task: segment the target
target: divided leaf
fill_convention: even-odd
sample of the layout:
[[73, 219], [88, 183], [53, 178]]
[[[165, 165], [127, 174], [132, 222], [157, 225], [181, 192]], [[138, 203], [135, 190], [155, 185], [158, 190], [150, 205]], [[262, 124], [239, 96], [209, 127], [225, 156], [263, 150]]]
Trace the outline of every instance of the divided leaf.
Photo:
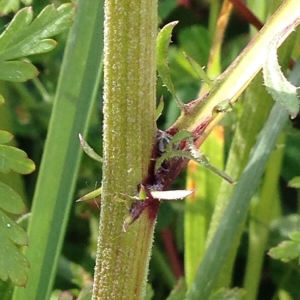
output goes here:
[[35, 66], [28, 62], [24, 61], [0, 61], [0, 80], [5, 80], [17, 82], [23, 82], [30, 78], [34, 77], [38, 75], [38, 71]]
[[[0, 181], [0, 239], [1, 243], [0, 252], [0, 278], [4, 281], [10, 279], [13, 284], [19, 286], [25, 286], [27, 282], [27, 276], [29, 265], [29, 263], [26, 258], [17, 246], [26, 246], [28, 243], [28, 238], [26, 232], [14, 221], [6, 214], [17, 215], [24, 213], [26, 208], [20, 196], [10, 187]], [[6, 173], [10, 171], [11, 169], [22, 174], [27, 174], [31, 172], [35, 169], [34, 163], [28, 158], [25, 152], [12, 146], [4, 145], [12, 140], [13, 135], [6, 131], [0, 130], [0, 172]], [[0, 94], [0, 105], [5, 101]]]
[[294, 259], [298, 258], [299, 261], [300, 255], [300, 232], [298, 231], [299, 232], [294, 232], [290, 234], [290, 236], [291, 240], [287, 241], [284, 241], [277, 246], [270, 249], [268, 253], [271, 257], [275, 259], [280, 260], [283, 262], [288, 262]]
[[25, 152], [19, 149], [14, 147], [1, 144], [0, 145], [0, 162], [1, 160], [0, 168], [0, 172], [4, 173], [8, 173], [11, 170], [21, 174], [28, 174], [34, 171], [35, 170], [35, 166], [32, 160], [30, 160]]
[[20, 196], [8, 186], [0, 182], [0, 238], [1, 242], [0, 253], [0, 278], [4, 281], [11, 280], [14, 285], [21, 286], [25, 286], [27, 281], [27, 275], [29, 264], [26, 258], [17, 247], [17, 245], [24, 246], [28, 244], [28, 240], [26, 232], [16, 223], [9, 217], [7, 216], [5, 212], [12, 214], [20, 214], [24, 212], [25, 206]]
[[4, 32], [0, 35], [0, 64], [1, 72], [0, 79], [10, 81], [23, 82], [38, 75], [38, 71], [33, 65], [28, 62], [18, 61], [10, 61], [19, 58], [23, 58], [30, 55], [47, 52], [53, 49], [56, 45], [56, 41], [49, 38], [62, 32], [70, 27], [72, 23], [72, 19], [75, 12], [74, 4], [64, 4], [56, 9], [53, 4], [48, 6], [33, 21], [33, 10], [29, 7], [22, 9], [16, 14]]
[[24, 213], [25, 209], [25, 206], [21, 198], [12, 188], [5, 184], [1, 182], [0, 183], [0, 196], [1, 194], [0, 203], [0, 210], [4, 210], [8, 213], [17, 215], [20, 214]]
[[20, 7], [20, 2], [27, 6], [32, 4], [32, 0], [3, 0], [1, 1], [0, 2], [0, 14], [2, 15], [6, 15], [11, 12], [16, 12]]

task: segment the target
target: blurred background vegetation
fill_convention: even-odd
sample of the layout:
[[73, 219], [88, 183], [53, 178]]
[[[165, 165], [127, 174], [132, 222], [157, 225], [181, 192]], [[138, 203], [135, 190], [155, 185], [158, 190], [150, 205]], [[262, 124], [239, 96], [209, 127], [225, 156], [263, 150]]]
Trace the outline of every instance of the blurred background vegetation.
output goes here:
[[[25, 83], [0, 82], [0, 90], [6, 100], [6, 104], [0, 108], [0, 128], [13, 133], [18, 147], [24, 150], [37, 166], [37, 170], [32, 174], [22, 177], [11, 178], [12, 185], [25, 199], [29, 212], [33, 195], [42, 154], [65, 45], [68, 33], [66, 32], [57, 37], [58, 45], [55, 50], [49, 53], [32, 56], [30, 60], [36, 65], [40, 72], [38, 77]], [[213, 24], [213, 15], [211, 9], [217, 4], [219, 8], [222, 1], [212, 0], [159, 0], [159, 28], [173, 20], [179, 20], [179, 24], [175, 27], [169, 52], [169, 61], [173, 82], [178, 96], [186, 103], [197, 97], [200, 90], [199, 79], [184, 57], [183, 51], [203, 66], [207, 64], [211, 48]], [[88, 281], [92, 281], [97, 238], [100, 198], [77, 204], [75, 200], [101, 185], [101, 165], [83, 155], [74, 200], [55, 284], [55, 290], [74, 290], [81, 289], [83, 276]], [[166, 299], [180, 277], [184, 276], [184, 202], [164, 203], [160, 207], [152, 258], [150, 263], [149, 282], [154, 292], [154, 299]], [[300, 229], [300, 220], [298, 214], [300, 210], [300, 193], [294, 188], [288, 187], [288, 182], [300, 173], [300, 118], [298, 117], [286, 126], [286, 141], [279, 185], [282, 213], [282, 217], [271, 224], [271, 233], [268, 243], [269, 248], [288, 238], [288, 232]], [[265, 256], [260, 284], [258, 299], [272, 299], [276, 294], [279, 287], [287, 291], [289, 296], [279, 299], [300, 299], [300, 269], [298, 263], [293, 261], [285, 264]], [[221, 63], [222, 71], [227, 67], [249, 42], [254, 30], [238, 10], [233, 10], [222, 46]], [[98, 153], [102, 154], [102, 85], [98, 93], [96, 106], [92, 113], [87, 140]], [[157, 99], [163, 96], [165, 105], [163, 113], [158, 122], [158, 129], [166, 129], [175, 121], [180, 113], [176, 103], [158, 78], [157, 91]], [[242, 287], [247, 256], [248, 230], [245, 226], [234, 269], [232, 286]], [[224, 148], [225, 160], [234, 133], [237, 120], [240, 116], [241, 103], [239, 103], [232, 113], [228, 114], [221, 124], [224, 128]], [[32, 6], [36, 16], [51, 1], [37, 0], [26, 3]], [[172, 188], [184, 188], [186, 184], [186, 174], [181, 174]], [[13, 11], [0, 18], [0, 26], [4, 31], [6, 24], [12, 19]], [[266, 11], [266, 4], [275, 1], [261, 1], [261, 11], [259, 5], [254, 13], [260, 15], [262, 10]], [[300, 43], [295, 49], [295, 56], [299, 57]], [[67, 1], [52, 1], [57, 6]], [[214, 151], [205, 154], [209, 157], [214, 157]], [[197, 182], [197, 189], [201, 189], [201, 182]], [[1, 173], [1, 180], [6, 180]]]

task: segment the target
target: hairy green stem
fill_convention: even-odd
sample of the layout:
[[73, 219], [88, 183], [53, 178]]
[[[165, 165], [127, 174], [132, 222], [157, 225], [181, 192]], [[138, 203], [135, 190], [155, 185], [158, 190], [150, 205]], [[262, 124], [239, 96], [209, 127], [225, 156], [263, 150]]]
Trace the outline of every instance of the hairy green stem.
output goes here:
[[106, 0], [105, 4], [104, 45], [104, 134], [103, 173], [101, 209], [98, 245], [94, 280], [93, 299], [142, 299], [145, 293], [147, 273], [157, 209], [146, 209], [138, 220], [128, 228], [126, 233], [122, 229], [123, 222], [129, 212], [128, 205], [115, 199], [120, 193], [132, 196], [137, 192], [137, 185], [147, 176], [151, 153], [156, 131], [155, 122], [155, 111], [156, 55], [155, 48], [157, 27], [157, 1], [136, 0], [128, 1]]

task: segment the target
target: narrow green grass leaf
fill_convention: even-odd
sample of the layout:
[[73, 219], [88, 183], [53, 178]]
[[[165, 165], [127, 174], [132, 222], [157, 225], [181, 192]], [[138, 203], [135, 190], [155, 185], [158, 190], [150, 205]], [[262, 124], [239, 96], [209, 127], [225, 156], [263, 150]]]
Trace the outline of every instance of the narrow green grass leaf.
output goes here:
[[280, 213], [280, 205], [278, 186], [281, 172], [281, 168], [284, 152], [284, 147], [281, 146], [285, 144], [285, 134], [281, 133], [280, 137], [277, 139], [276, 144], [269, 158], [267, 165], [265, 169], [263, 178], [261, 182], [259, 191], [252, 199], [249, 212], [248, 228], [248, 243], [247, 260], [243, 286], [246, 291], [247, 289], [247, 299], [257, 299], [257, 296], [261, 280], [263, 269], [263, 265], [266, 258], [265, 253], [269, 243], [269, 230], [271, 222], [279, 217]]
[[226, 300], [230, 299], [235, 300], [244, 300], [248, 299], [246, 297], [247, 293], [246, 290], [237, 288], [229, 289], [222, 288], [209, 297], [209, 300]]
[[171, 78], [170, 71], [168, 64], [167, 57], [168, 49], [171, 39], [172, 30], [178, 22], [179, 21], [175, 21], [168, 24], [162, 28], [158, 35], [157, 40], [157, 70], [164, 84], [176, 100], [178, 105], [181, 110], [183, 110], [184, 106], [184, 105], [177, 95]]
[[[49, 299], [52, 289], [71, 207], [74, 202], [73, 196], [82, 152], [78, 138], [79, 133], [85, 134], [87, 129], [89, 117], [98, 91], [102, 67], [103, 29], [103, 2], [79, 0], [75, 20], [70, 33], [64, 57], [46, 141], [32, 206], [32, 213], [28, 229], [30, 244], [25, 250], [25, 254], [30, 263], [29, 281], [25, 289], [15, 288], [13, 300], [34, 299]], [[46, 27], [42, 35], [46, 34]]]
[[277, 49], [278, 39], [282, 36], [280, 35], [275, 38], [270, 44], [268, 48], [268, 55], [263, 67], [264, 81], [268, 93], [270, 93], [274, 100], [278, 102], [285, 107], [291, 116], [291, 118], [295, 118], [299, 111], [299, 100], [298, 89], [287, 80], [283, 74], [279, 65], [277, 55]]
[[[263, 85], [262, 75], [260, 73], [252, 82], [244, 94], [243, 111], [240, 120], [237, 125], [226, 164], [225, 173], [230, 175], [237, 180], [241, 177], [242, 172], [246, 165], [250, 155], [251, 150], [257, 139], [257, 137], [268, 117], [270, 111], [274, 102], [267, 93]], [[218, 226], [219, 226], [220, 220], [228, 204], [234, 189], [236, 186], [227, 184], [227, 182], [223, 181], [221, 183], [220, 190], [216, 198], [215, 203], [216, 208], [213, 213], [209, 228], [206, 244], [206, 248], [207, 248], [213, 237]], [[228, 286], [231, 280], [232, 267], [238, 246], [238, 241], [232, 243], [232, 248], [219, 277], [217, 287]]]
[[187, 297], [188, 300], [195, 300], [200, 298], [207, 299], [217, 281], [219, 272], [223, 265], [231, 248], [235, 236], [238, 232], [240, 224], [243, 222], [252, 196], [258, 184], [269, 156], [274, 146], [276, 140], [288, 118], [286, 110], [282, 108], [280, 104], [275, 104], [266, 123], [254, 148], [251, 156], [234, 191], [228, 206], [221, 219], [216, 232], [205, 254], [202, 262], [198, 271], [194, 282]]
[[[219, 192], [221, 181], [221, 177], [215, 175], [206, 168], [204, 168], [194, 161], [188, 163], [187, 182], [186, 189], [195, 189], [195, 193], [186, 199], [185, 204], [184, 228], [185, 234], [184, 242], [185, 246], [184, 251], [185, 255], [184, 260], [185, 274], [185, 278], [188, 288], [191, 286], [205, 251], [205, 243], [209, 226], [213, 211], [213, 208]], [[224, 138], [222, 128], [216, 127], [201, 146], [201, 150], [209, 154], [211, 164], [220, 169], [224, 169]]]

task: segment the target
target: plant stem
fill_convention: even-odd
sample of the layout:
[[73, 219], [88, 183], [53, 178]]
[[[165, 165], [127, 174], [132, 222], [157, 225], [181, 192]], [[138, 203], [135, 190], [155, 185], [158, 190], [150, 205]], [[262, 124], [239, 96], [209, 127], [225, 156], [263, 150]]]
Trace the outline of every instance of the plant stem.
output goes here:
[[156, 215], [158, 207], [146, 209], [135, 223], [128, 228], [127, 232], [122, 231], [123, 222], [129, 212], [127, 204], [115, 200], [115, 196], [121, 193], [133, 196], [137, 191], [137, 186], [147, 176], [153, 142], [156, 134], [155, 123], [155, 109], [156, 55], [155, 48], [157, 27], [157, 1], [135, 0], [129, 1], [105, 0], [104, 43], [104, 131], [103, 176], [100, 221], [93, 294], [93, 299], [142, 299], [145, 294], [146, 280]]

